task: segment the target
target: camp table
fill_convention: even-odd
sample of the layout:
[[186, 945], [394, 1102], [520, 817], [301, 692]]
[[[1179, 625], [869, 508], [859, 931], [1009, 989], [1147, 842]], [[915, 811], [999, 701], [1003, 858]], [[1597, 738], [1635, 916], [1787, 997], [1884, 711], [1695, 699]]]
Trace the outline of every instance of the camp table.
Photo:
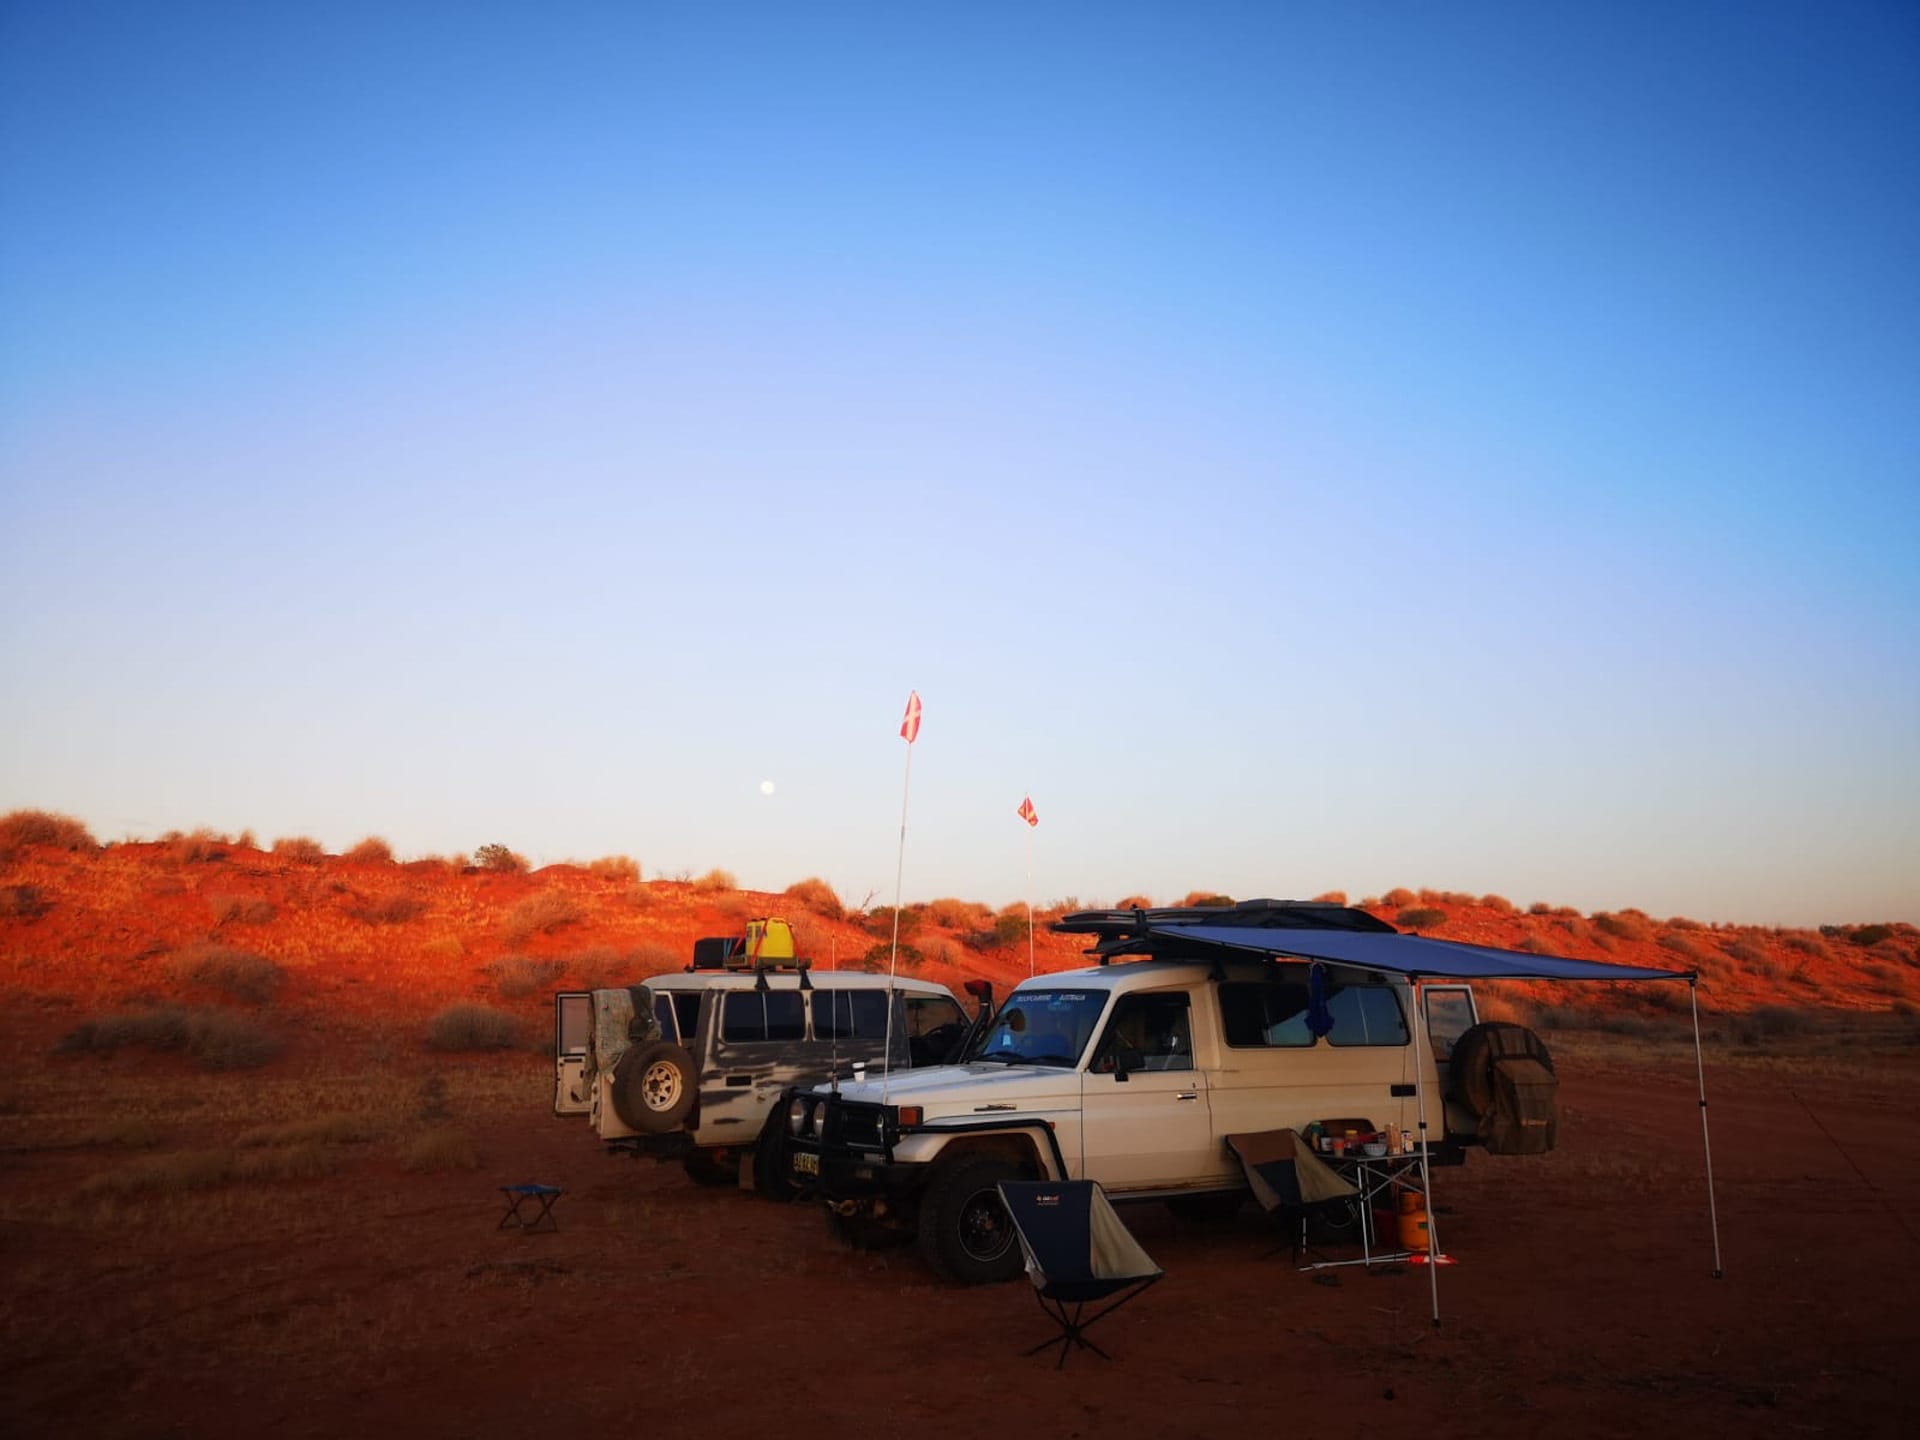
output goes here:
[[1326, 1260], [1300, 1265], [1300, 1270], [1315, 1270], [1345, 1266], [1403, 1263], [1413, 1259], [1413, 1253], [1399, 1246], [1376, 1253], [1373, 1219], [1375, 1200], [1385, 1198], [1390, 1211], [1396, 1209], [1398, 1196], [1404, 1192], [1419, 1195], [1425, 1208], [1426, 1193], [1419, 1149], [1373, 1156], [1351, 1150], [1341, 1154], [1322, 1154], [1317, 1157], [1356, 1188], [1362, 1255], [1357, 1258]]

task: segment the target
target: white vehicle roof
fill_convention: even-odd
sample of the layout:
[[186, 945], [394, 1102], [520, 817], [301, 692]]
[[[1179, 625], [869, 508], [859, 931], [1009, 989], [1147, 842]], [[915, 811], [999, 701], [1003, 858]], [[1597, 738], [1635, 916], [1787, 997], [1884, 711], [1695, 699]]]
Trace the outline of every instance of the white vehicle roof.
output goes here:
[[[824, 971], [809, 968], [806, 972], [811, 988], [838, 990], [886, 989], [890, 986], [907, 993], [954, 997], [949, 987], [930, 981], [904, 976], [893, 976], [860, 971]], [[752, 969], [669, 972], [649, 977], [640, 982], [657, 992], [689, 991], [711, 989], [755, 989], [756, 973]], [[790, 968], [777, 969], [770, 967], [765, 973], [769, 990], [788, 990], [797, 988], [800, 971]]]

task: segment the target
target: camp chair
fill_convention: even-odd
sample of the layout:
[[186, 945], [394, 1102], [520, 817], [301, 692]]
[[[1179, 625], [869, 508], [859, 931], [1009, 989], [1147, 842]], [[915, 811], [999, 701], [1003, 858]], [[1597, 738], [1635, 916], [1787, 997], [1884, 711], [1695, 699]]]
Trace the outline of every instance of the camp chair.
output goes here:
[[[1111, 1360], [1107, 1353], [1084, 1336], [1085, 1329], [1144, 1291], [1164, 1275], [1121, 1222], [1098, 1184], [1091, 1181], [1032, 1182], [1010, 1181], [999, 1183], [999, 1193], [1018, 1234], [1028, 1274], [1042, 1309], [1059, 1325], [1059, 1333], [1022, 1353], [1030, 1356], [1057, 1344], [1061, 1347], [1056, 1369], [1062, 1368], [1071, 1348], [1077, 1346]], [[1087, 1306], [1112, 1296], [1119, 1297], [1083, 1319]]]
[[1313, 1154], [1306, 1141], [1291, 1130], [1229, 1134], [1224, 1142], [1239, 1161], [1253, 1195], [1264, 1210], [1285, 1222], [1299, 1221], [1291, 1236], [1296, 1260], [1306, 1248], [1308, 1219], [1311, 1214], [1329, 1215], [1357, 1205], [1358, 1189]]

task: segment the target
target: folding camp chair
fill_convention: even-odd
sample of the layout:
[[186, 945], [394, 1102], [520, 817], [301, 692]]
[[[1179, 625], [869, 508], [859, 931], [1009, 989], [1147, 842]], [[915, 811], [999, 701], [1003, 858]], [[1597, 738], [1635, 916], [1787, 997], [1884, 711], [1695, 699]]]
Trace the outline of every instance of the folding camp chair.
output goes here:
[[[1057, 1344], [1061, 1347], [1056, 1369], [1062, 1368], [1070, 1348], [1077, 1346], [1111, 1360], [1106, 1352], [1085, 1337], [1084, 1330], [1141, 1293], [1165, 1275], [1122, 1224], [1099, 1185], [1093, 1181], [1009, 1182], [999, 1184], [999, 1193], [1018, 1234], [1028, 1274], [1042, 1309], [1059, 1325], [1059, 1334], [1023, 1352], [1030, 1356]], [[1117, 1296], [1089, 1317], [1084, 1314], [1088, 1305]]]
[[1307, 1247], [1309, 1219], [1316, 1216], [1336, 1222], [1349, 1213], [1363, 1224], [1358, 1208], [1358, 1189], [1319, 1159], [1296, 1131], [1284, 1130], [1231, 1134], [1224, 1141], [1240, 1163], [1251, 1191], [1262, 1208], [1289, 1226], [1294, 1256], [1297, 1261]]

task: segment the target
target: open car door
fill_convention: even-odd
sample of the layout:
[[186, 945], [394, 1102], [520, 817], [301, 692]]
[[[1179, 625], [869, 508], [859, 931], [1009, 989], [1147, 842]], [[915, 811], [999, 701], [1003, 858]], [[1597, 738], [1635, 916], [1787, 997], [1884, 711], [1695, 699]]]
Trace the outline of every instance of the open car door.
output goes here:
[[555, 995], [555, 1034], [554, 1038], [555, 1078], [554, 1113], [558, 1115], [587, 1114], [592, 1104], [588, 1088], [588, 1063], [592, 1029], [591, 993], [587, 992], [563, 992]]

